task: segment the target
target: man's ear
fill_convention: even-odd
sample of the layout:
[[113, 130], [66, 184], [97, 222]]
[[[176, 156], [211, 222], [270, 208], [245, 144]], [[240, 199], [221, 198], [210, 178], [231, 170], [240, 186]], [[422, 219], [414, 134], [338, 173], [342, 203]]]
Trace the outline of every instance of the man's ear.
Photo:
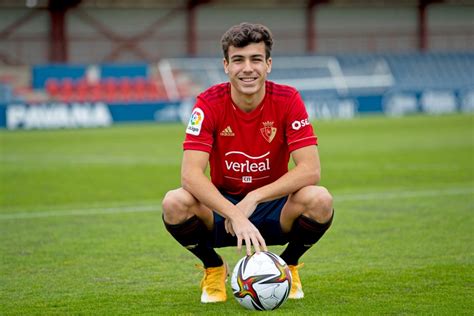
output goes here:
[[270, 73], [272, 68], [272, 59], [273, 58], [269, 57], [266, 62], [267, 64], [267, 73]]
[[229, 70], [228, 72], [228, 61], [225, 59], [227, 58], [223, 58], [223, 64], [225, 73], [228, 74]]

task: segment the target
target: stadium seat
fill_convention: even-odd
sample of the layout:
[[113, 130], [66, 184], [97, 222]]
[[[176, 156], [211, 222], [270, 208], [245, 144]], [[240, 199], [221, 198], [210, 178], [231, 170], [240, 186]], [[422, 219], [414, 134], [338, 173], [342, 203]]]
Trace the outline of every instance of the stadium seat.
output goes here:
[[59, 83], [57, 79], [51, 78], [53, 79], [48, 79], [45, 84], [46, 92], [47, 92], [51, 95], [56, 95], [59, 91]]

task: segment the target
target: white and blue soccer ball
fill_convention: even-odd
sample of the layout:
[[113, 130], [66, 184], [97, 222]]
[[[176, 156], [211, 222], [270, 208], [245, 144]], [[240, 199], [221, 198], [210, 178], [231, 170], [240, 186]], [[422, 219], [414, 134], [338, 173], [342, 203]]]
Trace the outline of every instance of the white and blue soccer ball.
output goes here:
[[239, 260], [234, 269], [232, 274], [231, 283], [233, 294], [237, 301], [244, 307], [250, 310], [272, 310], [278, 308], [287, 300], [291, 287], [291, 273], [286, 263], [276, 254], [269, 252], [259, 252], [261, 253], [246, 256]]

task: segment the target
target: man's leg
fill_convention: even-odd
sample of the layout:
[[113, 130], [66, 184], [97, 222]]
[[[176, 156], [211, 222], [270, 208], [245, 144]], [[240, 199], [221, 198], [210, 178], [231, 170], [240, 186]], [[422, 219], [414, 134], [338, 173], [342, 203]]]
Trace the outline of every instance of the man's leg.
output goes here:
[[288, 245], [281, 255], [289, 266], [294, 280], [290, 295], [290, 298], [301, 298], [304, 296], [299, 278], [298, 269], [297, 271], [299, 258], [321, 238], [332, 223], [333, 214], [332, 197], [325, 187], [315, 186], [307, 186], [290, 195], [287, 202], [283, 208], [280, 220], [283, 232], [287, 233], [289, 241]]
[[227, 276], [227, 268], [220, 256], [217, 254], [215, 250], [207, 245], [208, 238], [213, 227], [213, 214], [211, 210], [197, 201], [190, 193], [183, 189], [179, 188], [168, 192], [163, 200], [163, 220], [166, 228], [175, 239], [183, 246], [191, 252], [203, 262], [205, 274], [201, 285], [203, 292], [201, 298], [202, 303], [226, 301], [225, 280]]

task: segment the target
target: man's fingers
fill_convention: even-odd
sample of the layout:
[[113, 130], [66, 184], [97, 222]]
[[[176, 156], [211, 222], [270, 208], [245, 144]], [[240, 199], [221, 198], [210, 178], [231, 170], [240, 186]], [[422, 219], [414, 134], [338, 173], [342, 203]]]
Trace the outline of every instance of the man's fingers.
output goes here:
[[250, 239], [248, 236], [245, 240], [246, 248], [247, 255], [250, 256], [252, 254], [252, 250], [251, 248], [252, 244]]
[[256, 253], [259, 253], [260, 251], [260, 249], [258, 237], [257, 235], [257, 239], [252, 241], [253, 243], [254, 248]]
[[264, 251], [268, 251], [265, 241], [261, 235], [259, 235], [258, 238], [259, 242], [262, 247], [263, 252]]
[[232, 225], [229, 225], [229, 221], [227, 218], [224, 223], [225, 225], [225, 231], [230, 234], [231, 233], [230, 230], [230, 226]]
[[229, 233], [233, 236], [235, 236], [235, 232], [232, 225], [229, 223], [231, 222], [228, 223], [229, 229]]
[[252, 253], [252, 246], [257, 254], [262, 251], [267, 251], [267, 247], [265, 241], [259, 231], [252, 225], [241, 231], [235, 233], [233, 225], [231, 221], [226, 221], [225, 223], [226, 227], [226, 231], [230, 232], [233, 236], [237, 235], [237, 248], [240, 252], [242, 249], [243, 243], [245, 243], [246, 253], [249, 257]]

